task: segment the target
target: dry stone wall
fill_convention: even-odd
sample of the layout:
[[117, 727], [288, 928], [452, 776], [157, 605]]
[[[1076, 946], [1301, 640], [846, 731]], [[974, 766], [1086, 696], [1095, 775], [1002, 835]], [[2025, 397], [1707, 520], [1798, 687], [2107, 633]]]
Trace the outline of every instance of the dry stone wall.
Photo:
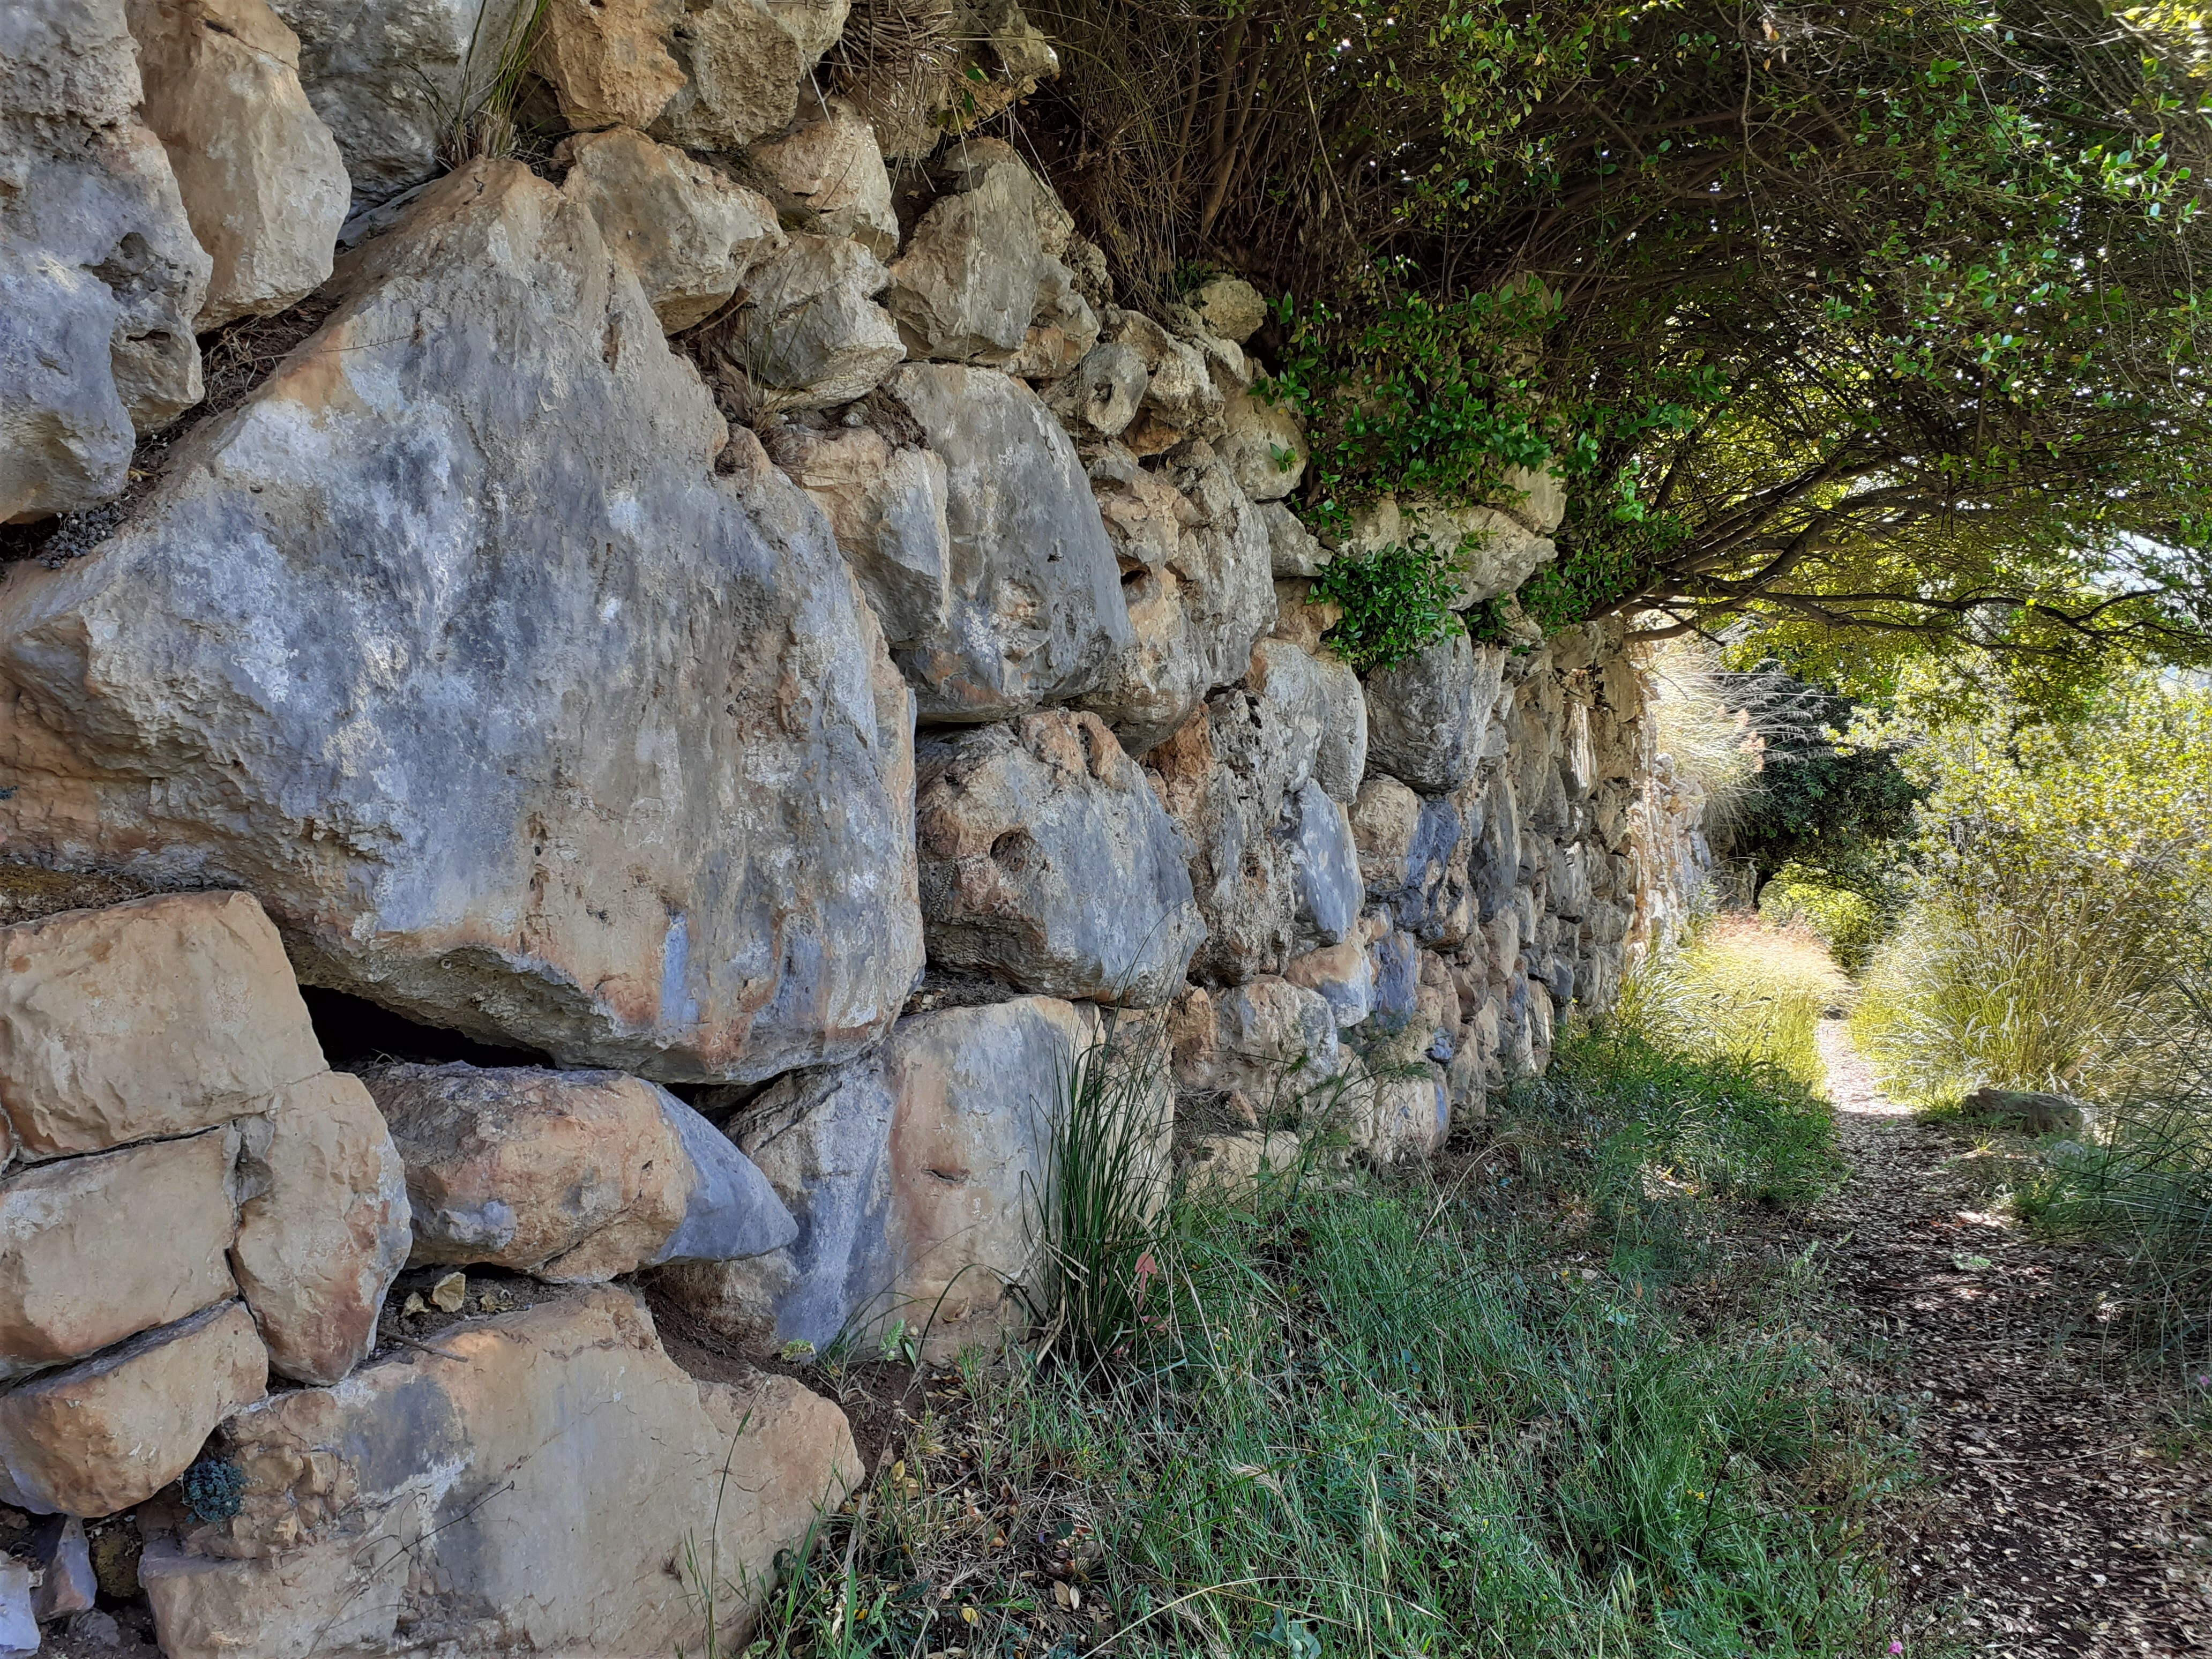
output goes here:
[[[1157, 318], [1115, 305], [1103, 258], [1010, 144], [960, 133], [1055, 71], [1050, 46], [1011, 4], [966, 12], [946, 64], [902, 77], [866, 52], [830, 60], [847, 9], [789, 0], [553, 0], [527, 57], [525, 104], [568, 131], [534, 165], [500, 155], [482, 94], [508, 9], [435, 0], [23, 0], [0, 11], [0, 1653], [31, 1651], [56, 1620], [145, 1617], [168, 1654], [659, 1650], [702, 1642], [678, 1559], [718, 1512], [723, 1571], [760, 1572], [862, 1473], [842, 1413], [788, 1376], [690, 1373], [647, 1305], [756, 1357], [910, 1328], [937, 1353], [1019, 1331], [1051, 1114], [1074, 1054], [1104, 1038], [1159, 1061], [1158, 1158], [1223, 1194], [1300, 1158], [1418, 1158], [1548, 1056], [1566, 1011], [1602, 1009], [1701, 875], [1700, 805], [1658, 757], [1634, 645], [1615, 623], [1498, 647], [1460, 634], [1364, 678], [1332, 653], [1310, 580], [1334, 554], [1297, 517], [1305, 443], [1291, 410], [1259, 397], [1261, 296], [1224, 276]], [[1443, 530], [1481, 532], [1467, 596], [1500, 594], [1553, 555], [1557, 486], [1537, 477]], [[325, 1052], [301, 986], [405, 1016], [425, 1053]], [[1413, 501], [1378, 503], [1347, 545], [1438, 527]]]

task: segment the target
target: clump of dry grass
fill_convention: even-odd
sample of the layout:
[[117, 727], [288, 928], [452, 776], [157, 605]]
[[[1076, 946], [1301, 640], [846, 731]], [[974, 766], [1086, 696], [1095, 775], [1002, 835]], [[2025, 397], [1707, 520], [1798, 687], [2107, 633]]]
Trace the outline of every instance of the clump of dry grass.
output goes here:
[[1849, 1005], [1854, 988], [1816, 933], [1801, 923], [1775, 925], [1748, 915], [1726, 915], [1705, 921], [1680, 949], [1649, 960], [1626, 981], [1613, 1020], [1672, 1048], [1701, 1058], [1774, 1066], [1813, 1089], [1826, 1081], [1817, 1042], [1817, 1025], [1829, 1007]]

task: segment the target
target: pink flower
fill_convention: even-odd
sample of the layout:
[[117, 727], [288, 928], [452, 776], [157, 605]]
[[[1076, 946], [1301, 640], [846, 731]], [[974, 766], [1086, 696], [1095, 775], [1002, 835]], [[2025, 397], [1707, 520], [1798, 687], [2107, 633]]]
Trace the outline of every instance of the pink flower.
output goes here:
[[1893, 1638], [1889, 1645], [1888, 1651], [1893, 1655], [1901, 1655], [1905, 1650], [1901, 1640]]

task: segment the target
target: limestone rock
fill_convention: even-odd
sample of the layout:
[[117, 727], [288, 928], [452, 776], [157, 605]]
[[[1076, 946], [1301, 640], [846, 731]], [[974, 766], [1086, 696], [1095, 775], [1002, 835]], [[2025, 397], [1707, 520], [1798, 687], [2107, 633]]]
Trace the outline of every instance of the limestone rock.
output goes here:
[[[761, 1079], [865, 1048], [896, 1017], [921, 960], [911, 837], [911, 702], [818, 512], [767, 465], [710, 472], [726, 429], [690, 364], [671, 354], [634, 278], [608, 258], [590, 215], [515, 162], [475, 164], [427, 191], [404, 226], [349, 256], [347, 303], [235, 412], [201, 428], [125, 532], [60, 571], [19, 562], [0, 583], [0, 694], [17, 716], [0, 744], [0, 832], [27, 857], [250, 885], [285, 927], [301, 976], [477, 1036], [675, 1079]], [[191, 1072], [207, 1076], [205, 1034], [191, 1031]]]
[[26, 1659], [38, 1652], [42, 1641], [34, 1606], [39, 1591], [33, 1589], [33, 1570], [32, 1563], [10, 1556], [0, 1557], [0, 1654], [6, 1659]]
[[1348, 805], [1355, 799], [1365, 773], [1369, 744], [1368, 719], [1364, 690], [1355, 671], [1326, 650], [1314, 658], [1324, 710], [1321, 735], [1313, 765], [1314, 777], [1331, 797]]
[[1364, 941], [1355, 936], [1334, 945], [1322, 947], [1291, 958], [1284, 968], [1283, 977], [1291, 984], [1317, 992], [1328, 1002], [1340, 1030], [1363, 1023], [1372, 1012], [1374, 985], [1373, 969]]
[[1127, 446], [1139, 457], [1160, 453], [1190, 437], [1210, 438], [1222, 432], [1223, 397], [1201, 351], [1173, 336], [1155, 321], [1134, 311], [1110, 311], [1103, 319], [1103, 339], [1136, 349], [1146, 364], [1150, 379], [1136, 418], [1122, 436]]
[[893, 373], [887, 384], [915, 417], [947, 468], [951, 599], [951, 626], [896, 653], [927, 720], [970, 722], [1005, 719], [1045, 702], [1073, 699], [1093, 685], [1111, 655], [1132, 637], [1116, 563], [1079, 460], [1069, 439], [1031, 391], [995, 371], [912, 363]]
[[1269, 537], [1273, 572], [1276, 578], [1310, 578], [1317, 574], [1330, 556], [1288, 507], [1278, 500], [1261, 502], [1260, 514]]
[[672, 29], [669, 50], [688, 78], [649, 129], [653, 136], [686, 149], [720, 151], [733, 150], [789, 124], [797, 107], [803, 55], [791, 32], [763, 0], [708, 0], [702, 6], [688, 7]]
[[193, 328], [202, 333], [240, 316], [281, 312], [320, 285], [331, 273], [335, 240], [349, 207], [350, 185], [337, 144], [300, 86], [300, 40], [261, 0], [128, 0], [130, 25], [137, 43], [144, 87], [144, 118], [167, 149], [195, 239], [213, 259], [213, 271]]
[[300, 76], [310, 102], [333, 134], [344, 160], [356, 207], [380, 203], [431, 176], [437, 167], [437, 147], [456, 112], [480, 105], [525, 0], [269, 0], [271, 8], [301, 40]]
[[951, 361], [1005, 363], [1024, 347], [1039, 301], [1039, 286], [1052, 263], [1043, 254], [1036, 230], [1038, 187], [1024, 166], [1011, 161], [988, 167], [974, 187], [939, 199], [922, 217], [891, 270], [892, 286], [886, 301], [914, 357]]
[[1241, 1090], [1257, 1102], [1271, 1103], [1301, 1092], [1314, 1083], [1335, 1076], [1344, 1061], [1334, 1011], [1322, 994], [1275, 976], [1262, 976], [1212, 996], [1218, 1029], [1212, 1079], [1218, 1087]]
[[2038, 1136], [2057, 1133], [2081, 1134], [2088, 1118], [2081, 1103], [2059, 1094], [1985, 1086], [1972, 1091], [1960, 1099], [1960, 1111], [1968, 1120], [1991, 1122], [2027, 1135]]
[[690, 1107], [646, 1081], [611, 1072], [551, 1072], [526, 1067], [480, 1068], [458, 1062], [442, 1066], [394, 1065], [371, 1070], [368, 1082], [398, 1148], [413, 1218], [413, 1263], [485, 1263], [522, 1270], [554, 1282], [595, 1282], [660, 1262], [754, 1255], [790, 1243], [797, 1227], [756, 1168]]
[[1108, 663], [1099, 684], [1083, 701], [1115, 726], [1132, 752], [1142, 753], [1183, 726], [1212, 690], [1244, 677], [1256, 641], [1274, 624], [1276, 610], [1265, 530], [1254, 507], [1218, 460], [1202, 453], [1161, 472], [1146, 471], [1119, 444], [1109, 444], [1090, 465], [1100, 510], [1126, 574], [1122, 586], [1134, 638]]
[[151, 1540], [141, 1569], [165, 1652], [179, 1659], [242, 1652], [295, 1656], [386, 1642], [402, 1626], [413, 1644], [460, 1638], [489, 1650], [640, 1653], [701, 1650], [705, 1632], [682, 1572], [687, 1543], [730, 1586], [720, 1641], [755, 1612], [777, 1553], [799, 1540], [822, 1507], [834, 1508], [862, 1473], [842, 1412], [790, 1378], [756, 1376], [743, 1383], [696, 1382], [669, 1359], [635, 1295], [607, 1287], [559, 1296], [522, 1310], [446, 1327], [433, 1354], [414, 1349], [362, 1368], [342, 1387], [283, 1393], [232, 1419], [218, 1448], [246, 1477], [241, 1511], [229, 1522]]
[[1455, 627], [1443, 638], [1395, 667], [1372, 672], [1366, 679], [1370, 770], [1386, 773], [1426, 793], [1446, 794], [1473, 776], [1502, 683], [1506, 653], [1503, 647], [1477, 647], [1462, 628]]
[[890, 643], [896, 648], [945, 633], [951, 614], [950, 532], [947, 519], [947, 476], [944, 459], [931, 450], [894, 447], [877, 430], [867, 427], [818, 430], [793, 423], [770, 428], [764, 441], [772, 459], [823, 511]]
[[82, 1358], [140, 1331], [173, 1322], [236, 1293], [224, 1256], [237, 1226], [229, 1182], [234, 1137], [220, 1128], [183, 1139], [33, 1166], [0, 1183], [0, 1381]]
[[193, 238], [169, 160], [159, 140], [137, 118], [143, 85], [121, 0], [15, 0], [0, 9], [0, 154], [7, 156], [7, 213], [0, 221], [0, 523], [87, 508], [122, 489], [136, 434], [163, 425], [202, 397], [201, 362], [192, 331], [212, 264]]
[[653, 123], [685, 82], [685, 75], [668, 50], [669, 34], [684, 10], [681, 0], [548, 0], [542, 28], [532, 54], [532, 68], [554, 89], [563, 118], [580, 131], [617, 126], [643, 128]]
[[1240, 346], [1265, 324], [1269, 311], [1266, 301], [1251, 284], [1233, 276], [1215, 276], [1192, 293], [1188, 304], [1209, 332]]
[[802, 71], [811, 71], [841, 37], [854, 0], [765, 0], [769, 10], [793, 36], [798, 46]]
[[141, 899], [100, 910], [70, 911], [0, 931], [0, 1095], [21, 1155], [35, 1159], [99, 1150], [140, 1139], [188, 1134], [253, 1109], [248, 1103], [325, 1069], [323, 1058], [277, 933], [254, 898], [241, 892], [206, 892]]
[[873, 389], [908, 354], [887, 312], [872, 299], [889, 280], [882, 264], [858, 243], [839, 237], [794, 234], [782, 252], [755, 268], [747, 279], [750, 302], [733, 318], [731, 337], [738, 360], [769, 410], [825, 408], [853, 401]]
[[40, 1523], [33, 1534], [32, 1551], [46, 1575], [32, 1606], [36, 1619], [46, 1620], [94, 1609], [98, 1589], [83, 1523], [79, 1517], [55, 1516]]
[[770, 203], [676, 149], [661, 145], [626, 126], [564, 140], [555, 158], [569, 167], [562, 192], [590, 209], [609, 250], [629, 264], [664, 328], [672, 334], [703, 320], [732, 296], [749, 268], [783, 249], [787, 242]]
[[410, 1220], [404, 1170], [383, 1120], [360, 1079], [343, 1073], [326, 1073], [278, 1092], [259, 1116], [242, 1120], [240, 1224], [232, 1257], [240, 1288], [270, 1352], [270, 1368], [294, 1381], [326, 1383], [337, 1382], [371, 1352], [383, 1298], [410, 1255]]
[[[801, 125], [784, 137], [754, 145], [748, 156], [762, 179], [803, 210], [820, 234], [849, 237], [879, 259], [890, 259], [897, 250], [900, 234], [889, 175], [872, 125], [842, 100], [831, 102], [828, 117]], [[836, 7], [842, 22], [843, 6]]]
[[757, 1338], [826, 1344], [847, 1329], [866, 1335], [902, 1319], [939, 1352], [987, 1340], [1017, 1314], [1001, 1303], [1004, 1286], [1027, 1269], [1029, 1244], [1024, 1219], [1030, 1192], [1042, 1177], [1058, 1077], [1093, 1037], [1096, 1013], [1061, 1000], [1030, 996], [1000, 1003], [921, 1014], [903, 1019], [876, 1054], [836, 1070], [798, 1074], [772, 1085], [735, 1127], [738, 1139], [803, 1223], [793, 1246], [757, 1260], [670, 1275], [671, 1291], [721, 1328]]
[[266, 1352], [244, 1304], [230, 1301], [143, 1334], [78, 1364], [33, 1378], [0, 1396], [0, 1501], [36, 1512], [100, 1517], [137, 1504], [185, 1472], [213, 1429], [234, 1409], [264, 1395], [267, 1373]]
[[1295, 915], [1301, 937], [1334, 942], [1346, 938], [1359, 918], [1364, 896], [1349, 815], [1344, 805], [1329, 796], [1316, 779], [1310, 777], [1285, 802], [1282, 822], [1297, 902]]
[[920, 744], [917, 754], [917, 831], [927, 945], [931, 961], [991, 972], [1027, 993], [1156, 1007], [1173, 996], [1204, 928], [1191, 893], [1184, 839], [1112, 734], [1095, 715], [1054, 710]]
[[1442, 1066], [1421, 1061], [1413, 1075], [1378, 1078], [1363, 1094], [1352, 1127], [1353, 1143], [1373, 1161], [1385, 1165], [1433, 1156], [1449, 1136], [1451, 1120], [1450, 1092]]
[[1048, 398], [1048, 405], [1078, 438], [1112, 438], [1126, 428], [1134, 416], [1149, 381], [1149, 374], [1139, 352], [1127, 345], [1109, 343], [1094, 347], [1079, 360], [1073, 372], [1054, 386]]
[[1257, 1190], [1262, 1175], [1281, 1176], [1297, 1168], [1300, 1156], [1300, 1138], [1291, 1131], [1252, 1132], [1203, 1138], [1194, 1143], [1185, 1177], [1188, 1190], [1233, 1202], [1248, 1198]]

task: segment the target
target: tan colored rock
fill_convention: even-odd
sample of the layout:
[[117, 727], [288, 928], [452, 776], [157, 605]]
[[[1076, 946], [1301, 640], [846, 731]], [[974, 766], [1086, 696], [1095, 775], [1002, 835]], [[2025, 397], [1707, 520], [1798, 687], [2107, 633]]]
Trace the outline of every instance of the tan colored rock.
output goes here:
[[764, 0], [769, 9], [793, 36], [799, 47], [801, 70], [811, 71], [841, 37], [854, 0]]
[[459, 1062], [444, 1066], [398, 1065], [372, 1069], [368, 1082], [398, 1149], [413, 1213], [413, 1263], [484, 1263], [519, 1269], [556, 1282], [592, 1282], [661, 1262], [754, 1255], [789, 1243], [798, 1229], [757, 1169], [690, 1107], [644, 1080], [607, 1071], [555, 1073], [530, 1067], [478, 1068]]
[[1364, 940], [1356, 935], [1334, 945], [1322, 947], [1291, 958], [1285, 965], [1282, 976], [1291, 983], [1318, 993], [1328, 1000], [1340, 1030], [1361, 1024], [1371, 1013], [1374, 983], [1373, 971]]
[[1188, 1191], [1236, 1203], [1249, 1198], [1257, 1189], [1262, 1173], [1280, 1176], [1297, 1167], [1302, 1143], [1296, 1133], [1289, 1131], [1255, 1132], [1206, 1137], [1194, 1143], [1184, 1178]]
[[232, 1260], [242, 1292], [270, 1350], [271, 1369], [296, 1382], [334, 1383], [370, 1352], [384, 1297], [407, 1259], [410, 1237], [404, 1171], [382, 1118], [360, 1079], [347, 1073], [329, 1072], [279, 1091], [260, 1115], [241, 1120], [240, 1215]]
[[266, 1392], [267, 1356], [249, 1312], [232, 1301], [150, 1331], [80, 1364], [33, 1378], [0, 1396], [0, 1501], [39, 1513], [64, 1513], [94, 1519], [137, 1504], [183, 1474], [221, 1420]]
[[1301, 1093], [1321, 1080], [1334, 1076], [1344, 1063], [1334, 1010], [1322, 994], [1275, 976], [1264, 976], [1213, 994], [1218, 1039], [1211, 1081], [1218, 1087], [1240, 1089], [1264, 1108]]
[[1451, 1121], [1451, 1094], [1444, 1069], [1432, 1062], [1419, 1061], [1414, 1075], [1384, 1077], [1354, 1092], [1359, 1103], [1349, 1127], [1354, 1146], [1373, 1161], [1385, 1165], [1433, 1156], [1449, 1135]]
[[1224, 429], [1213, 447], [1232, 471], [1240, 487], [1255, 501], [1276, 501], [1291, 494], [1302, 481], [1310, 453], [1302, 422], [1289, 400], [1270, 402], [1255, 392], [1237, 390], [1225, 392], [1222, 414]]
[[33, 1166], [0, 1184], [0, 1380], [84, 1357], [140, 1331], [171, 1322], [236, 1293], [224, 1256], [237, 1227], [229, 1180], [235, 1136], [218, 1128], [192, 1137]]
[[608, 249], [631, 266], [664, 328], [672, 334], [702, 321], [731, 298], [748, 269], [781, 250], [787, 241], [769, 201], [674, 148], [659, 144], [627, 127], [570, 137], [561, 145], [555, 159], [570, 167], [562, 191], [592, 211]]
[[945, 361], [1004, 364], [1025, 345], [1050, 262], [1042, 252], [1037, 227], [1037, 185], [1024, 165], [1011, 161], [988, 167], [973, 187], [940, 199], [926, 212], [890, 271], [892, 286], [886, 301], [913, 356]]
[[191, 1133], [252, 1109], [249, 1103], [325, 1068], [281, 939], [254, 897], [240, 892], [208, 892], [145, 898], [95, 911], [73, 911], [0, 930], [0, 1097], [22, 1156], [38, 1158], [95, 1151], [143, 1139]]
[[895, 648], [942, 632], [948, 626], [951, 601], [947, 470], [943, 458], [929, 449], [895, 447], [873, 428], [815, 429], [791, 423], [769, 428], [765, 445], [777, 465], [823, 508], [887, 639]]
[[336, 236], [347, 214], [351, 188], [337, 141], [310, 105], [299, 79], [300, 40], [261, 0], [129, 0], [129, 22], [137, 43], [144, 87], [144, 119], [166, 146], [195, 238], [213, 259], [213, 272], [194, 326], [203, 332], [240, 316], [282, 311], [320, 285], [331, 273]]
[[684, 1575], [686, 1547], [732, 1589], [720, 1611], [735, 1625], [751, 1614], [778, 1551], [799, 1540], [822, 1506], [838, 1504], [861, 1471], [842, 1413], [789, 1378], [761, 1376], [742, 1384], [695, 1382], [662, 1352], [643, 1305], [628, 1291], [605, 1288], [556, 1297], [515, 1313], [447, 1327], [434, 1354], [414, 1350], [362, 1369], [341, 1389], [295, 1390], [240, 1414], [226, 1428], [221, 1449], [247, 1476], [239, 1516], [149, 1547], [142, 1570], [165, 1651], [174, 1659], [245, 1652], [303, 1659], [333, 1627], [353, 1643], [380, 1641], [403, 1623], [413, 1639], [465, 1630], [485, 1648], [640, 1655], [701, 1649], [703, 1629]]
[[613, 126], [645, 127], [652, 124], [685, 82], [685, 75], [668, 50], [669, 35], [684, 10], [681, 0], [549, 0], [532, 67], [555, 90], [562, 115], [573, 126], [586, 130]]
[[687, 149], [716, 151], [736, 149], [790, 123], [796, 110], [802, 70], [800, 50], [792, 33], [762, 0], [707, 0], [705, 4], [686, 10], [670, 33], [670, 50], [688, 80], [649, 127], [653, 136]]
[[1197, 289], [1190, 296], [1189, 305], [1208, 332], [1240, 346], [1265, 324], [1268, 313], [1266, 301], [1250, 283], [1240, 278], [1226, 276], [1215, 277]]
[[801, 125], [782, 138], [755, 145], [748, 155], [763, 180], [805, 210], [820, 234], [850, 237], [880, 259], [889, 259], [896, 252], [900, 234], [889, 176], [872, 125], [845, 100], [833, 100], [827, 118]]

